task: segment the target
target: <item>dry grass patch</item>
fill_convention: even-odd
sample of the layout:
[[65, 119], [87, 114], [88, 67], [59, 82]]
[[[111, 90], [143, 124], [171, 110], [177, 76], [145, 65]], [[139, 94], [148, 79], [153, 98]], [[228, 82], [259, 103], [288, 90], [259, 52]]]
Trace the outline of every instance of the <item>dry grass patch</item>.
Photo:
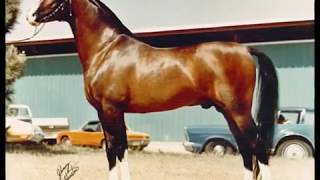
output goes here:
[[[107, 164], [105, 154], [102, 150], [89, 148], [77, 147], [47, 146], [42, 146], [46, 149], [39, 147], [33, 149], [30, 147], [6, 148], [6, 180], [36, 180], [40, 179], [53, 180], [57, 180], [58, 178], [56, 171], [58, 167], [68, 162], [80, 168], [70, 180], [107, 180]], [[233, 156], [217, 157], [210, 155], [179, 154], [167, 153], [129, 152], [129, 167], [132, 180], [199, 180], [242, 180], [242, 161], [240, 156]], [[271, 159], [271, 169], [274, 180], [282, 180], [286, 179], [291, 180], [314, 180], [314, 159], [294, 160], [289, 160], [275, 157]]]

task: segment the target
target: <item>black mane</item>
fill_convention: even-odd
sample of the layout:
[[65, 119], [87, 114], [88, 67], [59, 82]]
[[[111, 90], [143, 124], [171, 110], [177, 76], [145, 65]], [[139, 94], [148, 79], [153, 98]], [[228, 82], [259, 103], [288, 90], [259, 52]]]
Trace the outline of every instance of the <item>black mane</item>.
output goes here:
[[134, 36], [133, 34], [120, 20], [113, 12], [110, 8], [107, 7], [104, 3], [99, 0], [88, 0], [92, 3], [98, 7], [101, 11], [103, 15], [103, 18], [108, 22], [110, 22], [110, 20], [114, 21], [112, 23], [117, 25], [118, 27], [118, 29], [117, 30], [121, 31], [119, 32], [133, 37]]

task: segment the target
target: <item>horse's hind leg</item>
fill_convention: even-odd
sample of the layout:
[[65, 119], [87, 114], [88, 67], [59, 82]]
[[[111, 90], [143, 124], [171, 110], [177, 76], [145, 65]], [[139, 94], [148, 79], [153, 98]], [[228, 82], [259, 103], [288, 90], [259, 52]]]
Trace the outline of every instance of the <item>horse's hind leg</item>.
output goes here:
[[266, 153], [265, 147], [261, 144], [257, 144], [257, 137], [258, 131], [257, 127], [252, 118], [251, 112], [248, 107], [248, 110], [241, 110], [241, 112], [234, 110], [223, 110], [222, 112], [227, 120], [230, 128], [237, 142], [241, 156], [242, 155], [243, 160], [245, 169], [244, 174], [244, 180], [258, 180], [262, 178], [265, 180], [271, 180], [271, 175], [269, 171], [268, 162], [268, 156]]
[[106, 147], [106, 152], [109, 165], [109, 180], [119, 180], [118, 173], [118, 160], [120, 161], [119, 164], [121, 180], [128, 180], [130, 179], [127, 159], [128, 149], [126, 129], [124, 118], [124, 113], [120, 110], [114, 106], [109, 104], [104, 104], [102, 109], [98, 113], [100, 121], [104, 131]]
[[266, 145], [262, 142], [258, 140], [255, 149], [255, 153], [256, 157], [263, 179], [270, 180], [272, 179], [271, 173], [269, 169], [269, 158], [268, 151]]
[[253, 158], [255, 150], [257, 133], [257, 128], [252, 118], [251, 113], [248, 109], [248, 111], [243, 111], [239, 112], [231, 110], [222, 110], [222, 114], [223, 113], [236, 140], [238, 145], [239, 151], [243, 159], [244, 167], [245, 167], [244, 174], [244, 180], [250, 180], [255, 179], [257, 178], [253, 176]]

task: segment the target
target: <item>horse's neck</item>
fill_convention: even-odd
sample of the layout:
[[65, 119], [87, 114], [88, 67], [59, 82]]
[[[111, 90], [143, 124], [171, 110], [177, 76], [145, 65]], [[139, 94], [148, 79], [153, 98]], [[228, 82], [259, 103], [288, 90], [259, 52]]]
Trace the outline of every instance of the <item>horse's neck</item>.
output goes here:
[[101, 49], [106, 46], [115, 39], [118, 35], [123, 34], [130, 36], [132, 36], [132, 34], [120, 21], [110, 10], [110, 15], [102, 13], [108, 13], [107, 11], [99, 10], [99, 6], [93, 4], [87, 0], [73, 0], [72, 9], [72, 13], [76, 17], [69, 22], [75, 38], [78, 51], [83, 68], [83, 72], [87, 71], [93, 58], [99, 51]]

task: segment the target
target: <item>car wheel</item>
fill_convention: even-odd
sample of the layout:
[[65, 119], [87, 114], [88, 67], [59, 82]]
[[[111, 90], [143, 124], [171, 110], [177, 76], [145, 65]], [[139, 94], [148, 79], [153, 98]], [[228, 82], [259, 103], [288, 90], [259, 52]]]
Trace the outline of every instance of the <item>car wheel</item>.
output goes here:
[[69, 137], [65, 136], [61, 138], [61, 144], [70, 146], [71, 145], [71, 141], [70, 141]]
[[145, 148], [141, 146], [140, 146], [136, 146], [135, 150], [137, 151], [141, 151]]
[[139, 146], [130, 146], [129, 148], [133, 151], [139, 151]]
[[279, 145], [278, 149], [276, 154], [279, 156], [292, 159], [300, 159], [312, 156], [312, 150], [310, 146], [305, 142], [301, 140], [297, 140], [293, 139], [295, 140], [288, 140]]
[[225, 142], [221, 141], [212, 141], [208, 142], [205, 146], [204, 151], [205, 153], [212, 154], [216, 155], [221, 156], [228, 154], [232, 154], [233, 153], [233, 149], [230, 145]]

